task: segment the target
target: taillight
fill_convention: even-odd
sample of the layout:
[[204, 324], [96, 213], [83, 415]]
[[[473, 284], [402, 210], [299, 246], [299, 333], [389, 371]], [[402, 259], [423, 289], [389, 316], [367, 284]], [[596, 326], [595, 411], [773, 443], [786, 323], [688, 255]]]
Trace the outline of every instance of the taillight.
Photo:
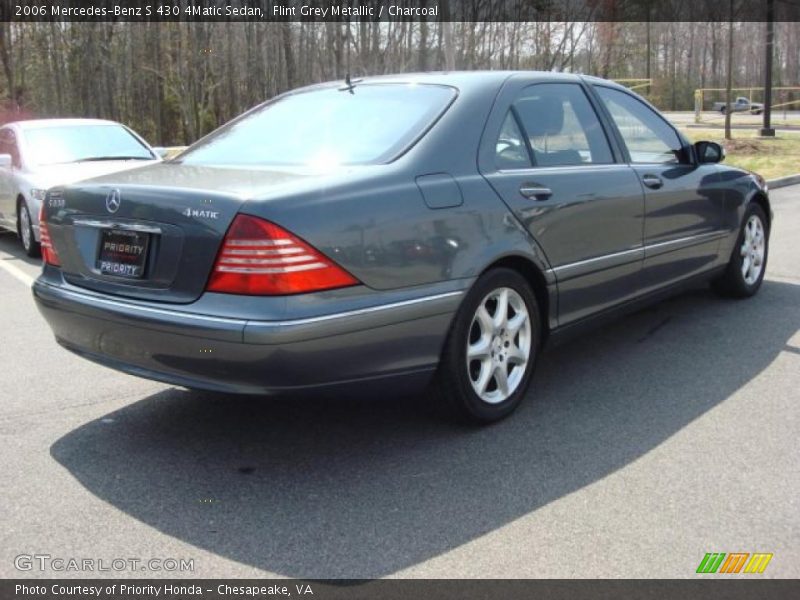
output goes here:
[[288, 295], [343, 287], [359, 284], [358, 280], [306, 243], [273, 223], [247, 215], [237, 215], [230, 227], [218, 255], [207, 287], [207, 291], [237, 294], [262, 295]]
[[61, 264], [57, 253], [53, 247], [45, 217], [44, 204], [42, 204], [39, 214], [40, 242], [43, 259], [45, 263], [55, 266], [60, 266]]

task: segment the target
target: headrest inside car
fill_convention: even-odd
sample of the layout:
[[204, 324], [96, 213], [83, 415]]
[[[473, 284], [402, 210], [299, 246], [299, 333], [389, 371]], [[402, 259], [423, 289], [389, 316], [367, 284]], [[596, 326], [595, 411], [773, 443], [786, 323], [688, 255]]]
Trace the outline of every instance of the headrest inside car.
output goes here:
[[560, 133], [563, 127], [564, 117], [563, 101], [559, 98], [551, 97], [541, 97], [521, 100], [516, 104], [516, 108], [527, 131], [528, 135], [535, 137], [547, 135], [554, 135]]

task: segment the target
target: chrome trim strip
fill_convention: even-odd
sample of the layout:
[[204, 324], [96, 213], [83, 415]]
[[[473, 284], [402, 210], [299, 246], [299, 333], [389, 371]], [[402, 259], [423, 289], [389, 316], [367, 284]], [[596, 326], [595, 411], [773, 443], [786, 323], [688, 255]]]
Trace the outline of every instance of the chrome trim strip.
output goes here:
[[644, 254], [644, 247], [640, 246], [635, 248], [628, 250], [613, 253], [579, 261], [563, 265], [550, 269], [553, 272], [557, 274], [558, 272], [563, 271], [595, 262], [623, 256], [631, 254]]
[[249, 321], [248, 324], [255, 324], [265, 326], [272, 326], [279, 327], [297, 325], [302, 325], [355, 316], [377, 312], [388, 309], [400, 308], [430, 301], [460, 296], [464, 294], [464, 291], [454, 291], [403, 301], [344, 312], [301, 319], [280, 322], [268, 321]]
[[91, 219], [74, 219], [71, 224], [75, 225], [99, 228], [117, 229], [147, 233], [159, 234], [163, 233], [162, 229], [157, 226], [153, 226], [136, 223], [123, 223], [112, 221], [106, 221]]
[[657, 243], [642, 246], [632, 249], [608, 254], [558, 266], [550, 269], [548, 271], [556, 274], [577, 267], [596, 262], [623, 256], [630, 254], [642, 253], [646, 259], [648, 251], [659, 248], [664, 248], [675, 245], [683, 244], [693, 241], [699, 243], [706, 241], [713, 241], [718, 238], [724, 237], [727, 232], [714, 231]]
[[647, 245], [644, 247], [646, 255], [648, 250], [680, 244], [692, 241], [696, 241], [699, 243], [705, 239], [703, 238], [708, 238], [707, 241], [712, 241], [717, 238], [722, 237], [727, 233], [715, 231], [676, 239], [658, 243]]
[[123, 308], [150, 313], [206, 322], [213, 322], [244, 326], [249, 324], [264, 327], [285, 327], [308, 324], [356, 316], [415, 305], [421, 303], [463, 295], [464, 291], [454, 291], [402, 301], [321, 316], [282, 321], [263, 321], [244, 319], [238, 319], [200, 315], [178, 311], [154, 308], [126, 302], [108, 300], [93, 294], [86, 294], [64, 289], [45, 282], [36, 282], [40, 285], [54, 290], [58, 293], [80, 300], [84, 300], [106, 305], [117, 308]]

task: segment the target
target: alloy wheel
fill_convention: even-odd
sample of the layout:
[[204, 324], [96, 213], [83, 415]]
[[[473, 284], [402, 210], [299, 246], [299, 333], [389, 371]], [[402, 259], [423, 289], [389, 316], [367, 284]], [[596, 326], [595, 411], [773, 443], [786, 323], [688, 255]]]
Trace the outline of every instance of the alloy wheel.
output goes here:
[[32, 230], [30, 216], [26, 206], [24, 205], [20, 205], [20, 233], [23, 246], [26, 251], [30, 251], [31, 246], [33, 242], [32, 237]]
[[474, 391], [485, 403], [498, 404], [509, 398], [519, 386], [524, 377], [531, 355], [532, 343], [531, 322], [527, 307], [521, 295], [512, 288], [502, 287], [487, 294], [478, 306], [473, 317], [467, 341], [466, 360], [469, 378]]
[[744, 229], [744, 238], [740, 249], [740, 253], [742, 260], [741, 267], [741, 271], [744, 281], [749, 285], [753, 285], [759, 278], [763, 269], [766, 244], [764, 227], [759, 216], [754, 214], [749, 217]]

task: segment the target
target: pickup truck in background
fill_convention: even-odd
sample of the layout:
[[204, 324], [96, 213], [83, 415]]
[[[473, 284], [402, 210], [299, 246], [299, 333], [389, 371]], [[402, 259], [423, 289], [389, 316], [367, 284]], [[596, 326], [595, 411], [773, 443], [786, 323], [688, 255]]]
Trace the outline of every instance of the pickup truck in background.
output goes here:
[[[758, 115], [762, 113], [764, 109], [764, 104], [751, 102], [747, 97], [737, 97], [735, 101], [731, 106], [731, 112], [744, 112], [748, 111], [754, 115]], [[725, 114], [727, 110], [728, 106], [725, 102], [716, 102], [713, 106], [713, 110]]]

